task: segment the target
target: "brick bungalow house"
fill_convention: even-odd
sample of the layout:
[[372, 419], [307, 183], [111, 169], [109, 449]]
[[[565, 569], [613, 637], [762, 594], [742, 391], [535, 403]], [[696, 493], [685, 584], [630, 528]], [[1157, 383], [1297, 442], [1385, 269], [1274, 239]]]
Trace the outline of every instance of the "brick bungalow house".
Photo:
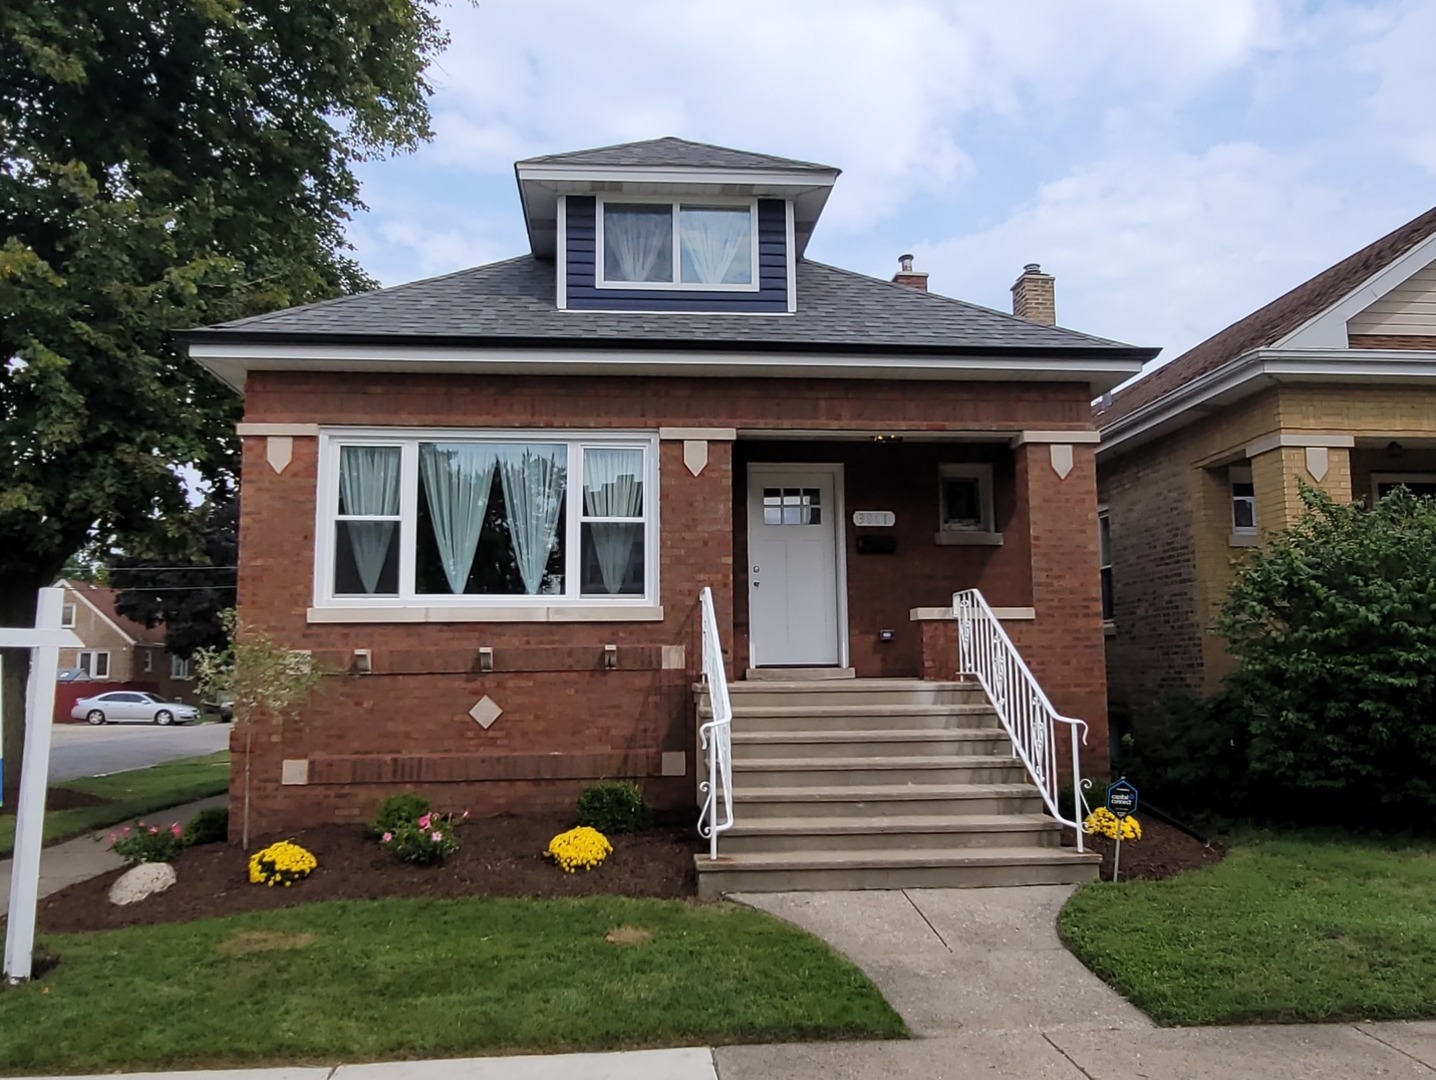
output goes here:
[[1343, 501], [1370, 499], [1401, 483], [1423, 494], [1436, 494], [1436, 213], [1434, 208], [1336, 264], [1123, 390], [1095, 411], [1101, 434], [1098, 461], [1110, 693], [1113, 712], [1148, 709], [1168, 693], [1213, 693], [1232, 665], [1221, 640], [1210, 631], [1237, 559], [1267, 531], [1282, 529], [1300, 514], [1299, 483], [1319, 486]]
[[[121, 615], [115, 606], [116, 590], [88, 583], [63, 579], [55, 584], [64, 590], [61, 621], [83, 641], [83, 648], [59, 650], [59, 669], [83, 674], [83, 685], [76, 683], [80, 696], [109, 690], [130, 689], [154, 691], [174, 700], [195, 701], [189, 661], [166, 653], [164, 626], [148, 628]], [[64, 705], [63, 718], [68, 719], [68, 705]], [[56, 716], [63, 715], [57, 703]], [[97, 688], [96, 683], [109, 684]]]
[[[954, 730], [970, 688], [951, 688], [958, 664], [953, 592], [980, 588], [1059, 709], [1090, 724], [1086, 754], [1106, 762], [1105, 690], [1097, 577], [1093, 397], [1137, 372], [1153, 352], [1055, 327], [1051, 278], [1031, 266], [1014, 287], [1015, 316], [931, 294], [908, 256], [891, 283], [805, 259], [804, 253], [839, 171], [830, 167], [669, 138], [524, 160], [515, 167], [532, 252], [455, 274], [189, 332], [190, 355], [245, 396], [240, 605], [245, 620], [338, 673], [295, 718], [265, 721], [252, 741], [249, 804], [256, 831], [367, 817], [385, 795], [418, 787], [442, 805], [489, 811], [565, 807], [594, 778], [633, 777], [658, 808], [692, 808], [697, 775], [695, 684], [702, 674], [700, 591], [711, 586], [717, 631], [740, 715], [733, 741], [756, 740], [766, 751], [735, 751], [740, 828], [751, 824], [810, 772], [797, 800], [822, 801], [838, 769], [870, 786], [884, 777], [934, 797], [916, 810], [952, 811], [948, 756], [998, 746], [1001, 737]], [[1030, 789], [963, 788], [977, 810], [1031, 809]], [[1013, 779], [1010, 752], [984, 773], [969, 755], [951, 758], [966, 777]], [[873, 832], [866, 849], [944, 844], [914, 818], [906, 846]], [[816, 727], [788, 740], [759, 729], [758, 715]], [[900, 731], [908, 753], [861, 745], [881, 725]], [[820, 769], [800, 747], [822, 742], [841, 762]], [[1048, 836], [1029, 812], [1021, 826]]]

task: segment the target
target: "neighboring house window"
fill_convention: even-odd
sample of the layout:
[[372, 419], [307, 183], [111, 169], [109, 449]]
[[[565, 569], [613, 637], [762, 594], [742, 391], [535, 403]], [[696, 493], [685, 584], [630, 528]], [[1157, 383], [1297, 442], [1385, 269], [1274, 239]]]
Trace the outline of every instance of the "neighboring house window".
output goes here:
[[148, 673], [153, 671], [154, 667], [154, 659], [153, 650], [147, 648], [142, 650], [142, 667], [143, 671]]
[[756, 290], [757, 286], [757, 200], [717, 204], [683, 201], [641, 202], [606, 199], [599, 202], [597, 217], [597, 248], [600, 254], [595, 283], [600, 287]]
[[983, 464], [944, 464], [939, 466], [940, 529], [946, 531], [994, 532], [994, 523], [992, 484], [992, 466]]
[[490, 437], [463, 435], [393, 437], [327, 436], [319, 500], [327, 510], [319, 528], [317, 600], [339, 606], [394, 606], [493, 605], [656, 603], [656, 451], [652, 438], [596, 436], [564, 439], [551, 434], [508, 432]]
[[1104, 621], [1111, 621], [1113, 617], [1113, 589], [1109, 510], [1105, 507], [1099, 507], [1098, 517], [1099, 535], [1099, 557], [1102, 617]]
[[62, 605], [62, 611], [61, 626], [67, 628], [73, 628], [76, 624], [76, 605], [71, 603], [67, 603]]
[[1400, 474], [1378, 473], [1372, 475], [1373, 493], [1378, 500], [1398, 487], [1405, 487], [1414, 495], [1424, 498], [1436, 498], [1436, 474], [1422, 473], [1406, 473]]
[[171, 655], [171, 678], [178, 680], [187, 680], [191, 678], [191, 663], [189, 658], [176, 655]]
[[1232, 531], [1237, 534], [1253, 534], [1257, 533], [1255, 495], [1250, 466], [1233, 467], [1229, 468], [1228, 479], [1230, 488], [1232, 508]]
[[93, 679], [108, 679], [110, 672], [110, 655], [108, 651], [85, 650], [77, 653], [77, 667]]

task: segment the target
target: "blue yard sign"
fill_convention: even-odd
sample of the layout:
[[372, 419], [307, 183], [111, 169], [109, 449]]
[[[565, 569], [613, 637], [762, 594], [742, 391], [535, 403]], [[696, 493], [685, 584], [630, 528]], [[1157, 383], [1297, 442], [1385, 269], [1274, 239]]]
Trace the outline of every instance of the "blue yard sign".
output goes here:
[[1138, 792], [1134, 785], [1122, 778], [1107, 789], [1106, 801], [1107, 809], [1115, 816], [1121, 820], [1135, 813], [1138, 806]]

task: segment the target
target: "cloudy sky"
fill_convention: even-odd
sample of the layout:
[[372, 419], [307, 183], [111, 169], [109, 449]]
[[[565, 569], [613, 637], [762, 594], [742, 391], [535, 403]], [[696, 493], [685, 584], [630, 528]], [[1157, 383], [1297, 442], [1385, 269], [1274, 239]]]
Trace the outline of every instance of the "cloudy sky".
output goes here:
[[912, 250], [935, 291], [1006, 310], [1020, 266], [1035, 261], [1057, 276], [1058, 318], [1063, 325], [1163, 350], [1167, 359], [1436, 203], [1436, 3], [1431, 0], [686, 0], [457, 0], [445, 13], [453, 44], [433, 71], [435, 140], [415, 155], [364, 167], [364, 194], [370, 208], [349, 230], [362, 263], [387, 285], [438, 274], [526, 251], [511, 163], [524, 156], [671, 135], [823, 162], [844, 170], [808, 252], [810, 257], [881, 277], [891, 276], [899, 253]]

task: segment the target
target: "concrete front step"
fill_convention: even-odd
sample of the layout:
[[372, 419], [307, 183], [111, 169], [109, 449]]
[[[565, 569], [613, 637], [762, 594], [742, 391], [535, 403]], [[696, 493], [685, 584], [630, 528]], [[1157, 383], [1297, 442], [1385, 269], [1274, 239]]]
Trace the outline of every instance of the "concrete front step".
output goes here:
[[778, 787], [741, 786], [735, 779], [733, 799], [737, 821], [800, 817], [845, 818], [859, 820], [895, 816], [1033, 814], [1042, 812], [1041, 796], [1031, 784], [1003, 783], [808, 786]]
[[724, 855], [713, 861], [705, 855], [695, 856], [701, 899], [715, 899], [725, 893], [828, 890], [981, 887], [1078, 883], [1097, 879], [1099, 856], [1058, 849], [1024, 847], [973, 849], [949, 851], [822, 851], [802, 853], [759, 853]]
[[1011, 754], [1011, 741], [1001, 730], [972, 728], [872, 729], [792, 731], [733, 731], [732, 738], [735, 760], [740, 760], [746, 755], [771, 758], [816, 758], [820, 757], [986, 755]]
[[900, 787], [916, 785], [947, 784], [953, 785], [1018, 783], [1027, 775], [1021, 763], [1012, 758], [992, 755], [832, 758], [762, 758], [740, 757], [735, 754], [733, 763], [734, 787], [772, 788], [823, 787], [890, 785]]
[[[751, 706], [746, 703], [733, 702], [733, 728], [735, 732], [898, 729], [948, 730], [957, 728], [1000, 730], [1000, 720], [991, 705], [976, 703], [940, 704], [855, 704], [844, 706], [800, 704]], [[700, 724], [711, 718], [711, 712], [704, 702], [697, 710]]]
[[767, 681], [730, 683], [729, 688], [730, 698], [735, 707], [751, 705], [776, 705], [799, 703], [813, 705], [850, 707], [855, 705], [906, 704], [950, 704], [985, 703], [986, 699], [979, 685], [974, 682], [909, 679], [850, 679], [824, 682], [800, 681], [787, 682]]
[[1044, 814], [973, 815], [912, 815], [857, 819], [809, 817], [740, 820], [720, 837], [720, 851], [729, 855], [769, 852], [932, 850], [1002, 847], [1059, 847], [1062, 826]]

